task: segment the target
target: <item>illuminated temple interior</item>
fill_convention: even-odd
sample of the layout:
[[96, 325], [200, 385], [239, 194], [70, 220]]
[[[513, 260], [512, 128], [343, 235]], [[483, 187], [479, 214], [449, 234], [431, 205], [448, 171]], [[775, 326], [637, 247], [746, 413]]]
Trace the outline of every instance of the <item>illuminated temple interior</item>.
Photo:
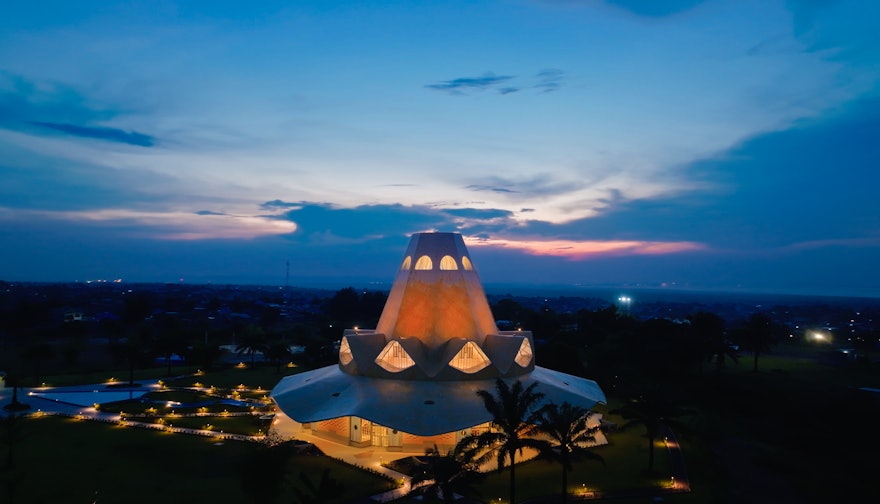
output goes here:
[[461, 236], [456, 233], [419, 233], [412, 236], [376, 328], [345, 330], [339, 343], [339, 363], [283, 378], [270, 393], [278, 408], [273, 428], [282, 436], [302, 438], [304, 434], [352, 447], [381, 447], [390, 451], [421, 451], [436, 446], [441, 449], [451, 448], [465, 435], [491, 427], [491, 418], [476, 391], [494, 391], [498, 377], [510, 383], [520, 379], [525, 387], [537, 381], [536, 391], [544, 393], [546, 402], [567, 402], [589, 409], [606, 400], [603, 392], [594, 381], [535, 366], [534, 341], [530, 331], [498, 331], [481, 283]]

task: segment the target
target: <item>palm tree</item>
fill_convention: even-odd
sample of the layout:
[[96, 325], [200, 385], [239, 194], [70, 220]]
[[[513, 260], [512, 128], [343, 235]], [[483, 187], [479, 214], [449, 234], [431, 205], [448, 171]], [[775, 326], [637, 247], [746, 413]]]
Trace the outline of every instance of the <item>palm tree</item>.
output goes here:
[[19, 389], [22, 385], [21, 375], [15, 370], [14, 370], [7, 373], [6, 378], [7, 385], [12, 386], [13, 391], [10, 404], [4, 406], [3, 408], [10, 412], [26, 410], [31, 407], [27, 404], [23, 403], [18, 400], [18, 393]]
[[466, 461], [462, 454], [458, 454], [453, 450], [448, 451], [445, 455], [441, 455], [435, 443], [433, 452], [426, 458], [422, 471], [414, 475], [411, 481], [412, 492], [417, 495], [436, 495], [441, 497], [444, 503], [454, 503], [456, 493], [460, 493], [483, 478], [482, 474]]
[[476, 391], [483, 400], [485, 408], [492, 416], [493, 429], [479, 434], [471, 434], [462, 439], [456, 447], [456, 453], [478, 465], [496, 458], [498, 471], [502, 471], [508, 458], [510, 462], [510, 504], [515, 503], [515, 456], [525, 448], [535, 449], [542, 453], [549, 449], [549, 443], [531, 437], [536, 433], [536, 426], [540, 415], [539, 406], [545, 394], [535, 391], [536, 382], [523, 389], [522, 381], [516, 380], [511, 387], [500, 378], [496, 380], [496, 395], [484, 390]]
[[253, 369], [255, 362], [255, 353], [265, 353], [267, 348], [265, 333], [262, 328], [254, 324], [249, 324], [245, 329], [236, 348], [236, 353], [240, 354], [244, 353], [250, 355], [251, 365]]
[[604, 459], [587, 448], [596, 442], [595, 436], [600, 430], [599, 425], [591, 426], [589, 422], [590, 412], [584, 408], [565, 402], [560, 405], [552, 403], [547, 405], [541, 409], [541, 415], [538, 425], [538, 431], [548, 436], [554, 445], [552, 450], [548, 452], [550, 457], [560, 462], [563, 468], [562, 475], [562, 498], [561, 502], [566, 503], [568, 494], [568, 474], [572, 469], [572, 462], [578, 459], [589, 459], [599, 461], [604, 464]]
[[171, 359], [173, 355], [181, 351], [182, 346], [181, 341], [182, 335], [178, 333], [173, 333], [166, 328], [153, 340], [153, 351], [164, 358], [166, 366], [166, 375], [171, 377]]
[[267, 344], [265, 349], [266, 351], [266, 356], [276, 367], [276, 373], [280, 373], [281, 363], [285, 360], [291, 357], [290, 347], [287, 342], [280, 340], [276, 340]]

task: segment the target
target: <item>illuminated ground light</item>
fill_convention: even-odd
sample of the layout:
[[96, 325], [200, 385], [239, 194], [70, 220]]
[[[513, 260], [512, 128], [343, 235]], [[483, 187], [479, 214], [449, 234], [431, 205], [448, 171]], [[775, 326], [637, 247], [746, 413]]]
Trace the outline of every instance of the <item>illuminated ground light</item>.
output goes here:
[[826, 332], [816, 330], [808, 332], [808, 339], [815, 342], [820, 343], [830, 343], [832, 339], [830, 333]]

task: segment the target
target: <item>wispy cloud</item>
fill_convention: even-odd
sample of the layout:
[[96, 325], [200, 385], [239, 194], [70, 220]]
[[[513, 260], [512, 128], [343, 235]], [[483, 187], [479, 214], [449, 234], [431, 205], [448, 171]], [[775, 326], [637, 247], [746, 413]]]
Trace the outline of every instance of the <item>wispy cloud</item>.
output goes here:
[[510, 210], [498, 209], [458, 208], [456, 209], [449, 209], [443, 210], [443, 212], [457, 217], [465, 217], [471, 219], [482, 219], [486, 220], [511, 217], [513, 213]]
[[0, 128], [34, 134], [44, 134], [48, 131], [59, 132], [76, 137], [102, 140], [144, 147], [155, 146], [156, 140], [153, 136], [141, 132], [125, 130], [103, 125], [122, 113], [114, 106], [98, 107], [91, 105], [90, 100], [75, 88], [54, 82], [37, 82], [6, 72], [0, 72]]
[[517, 77], [506, 75], [499, 75], [489, 72], [479, 77], [463, 77], [429, 84], [424, 87], [453, 94], [461, 95], [476, 91], [493, 90], [499, 94], [504, 95], [512, 94], [528, 88], [535, 89], [542, 93], [552, 92], [559, 89], [565, 76], [564, 71], [557, 69], [544, 69], [534, 75], [534, 85], [527, 82], [516, 85], [512, 83]]
[[692, 9], [707, 0], [539, 0], [539, 3], [574, 6], [576, 7], [604, 3], [608, 4], [629, 12], [638, 16], [649, 18], [661, 18], [671, 16]]
[[500, 94], [509, 94], [518, 91], [517, 87], [507, 85], [503, 85], [514, 79], [514, 76], [499, 75], [489, 72], [479, 77], [461, 77], [426, 85], [427, 88], [452, 94], [465, 94], [472, 91], [483, 91], [492, 89], [496, 89]]
[[488, 191], [500, 193], [518, 193], [519, 191], [514, 190], [503, 187], [498, 187], [490, 185], [476, 184], [472, 184], [465, 187], [468, 189], [479, 192], [484, 191]]
[[560, 88], [565, 75], [564, 71], [557, 69], [544, 69], [535, 76], [538, 81], [539, 82], [533, 86], [545, 93], [556, 91]]
[[126, 131], [115, 128], [81, 126], [70, 124], [46, 122], [34, 121], [31, 124], [58, 131], [74, 136], [87, 138], [91, 138], [139, 146], [146, 147], [151, 147], [155, 145], [155, 140], [152, 136], [133, 131]]
[[694, 242], [678, 242], [615, 240], [600, 241], [596, 240], [566, 240], [544, 239], [511, 239], [476, 237], [469, 237], [464, 238], [468, 246], [479, 247], [489, 247], [521, 251], [530, 255], [563, 257], [575, 260], [579, 260], [597, 256], [630, 255], [654, 255], [671, 254], [706, 249], [704, 245]]
[[526, 197], [539, 196], [545, 196], [565, 194], [578, 191], [584, 187], [584, 182], [561, 179], [556, 175], [545, 173], [537, 173], [529, 176], [520, 178], [495, 176], [484, 178], [466, 186], [468, 190], [479, 192], [488, 191], [497, 193], [522, 195]]
[[11, 220], [19, 220], [30, 217], [97, 225], [122, 229], [121, 234], [167, 240], [248, 239], [264, 236], [279, 235], [293, 233], [297, 228], [295, 223], [283, 219], [261, 216], [231, 215], [206, 211], [193, 212], [173, 211], [142, 211], [119, 208], [112, 208], [82, 211], [25, 211], [0, 207], [0, 221]]

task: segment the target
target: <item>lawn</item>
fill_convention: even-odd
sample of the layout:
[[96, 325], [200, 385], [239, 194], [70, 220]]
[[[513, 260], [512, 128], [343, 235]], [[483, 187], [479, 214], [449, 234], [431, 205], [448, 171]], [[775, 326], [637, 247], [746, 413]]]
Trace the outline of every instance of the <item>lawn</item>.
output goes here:
[[[25, 436], [15, 452], [16, 470], [0, 470], [0, 485], [5, 491], [14, 487], [18, 502], [92, 502], [115, 503], [194, 502], [237, 503], [250, 501], [242, 490], [242, 466], [250, 461], [256, 446], [252, 443], [228, 441], [218, 443], [215, 439], [168, 433], [55, 417], [31, 417], [24, 422]], [[291, 484], [302, 486], [298, 476], [302, 471], [313, 481], [318, 482], [324, 469], [329, 467], [332, 477], [344, 482], [344, 492], [338, 502], [346, 502], [389, 489], [387, 480], [323, 456], [296, 455], [288, 458], [286, 472]], [[291, 502], [292, 493], [288, 488], [284, 502]]]

